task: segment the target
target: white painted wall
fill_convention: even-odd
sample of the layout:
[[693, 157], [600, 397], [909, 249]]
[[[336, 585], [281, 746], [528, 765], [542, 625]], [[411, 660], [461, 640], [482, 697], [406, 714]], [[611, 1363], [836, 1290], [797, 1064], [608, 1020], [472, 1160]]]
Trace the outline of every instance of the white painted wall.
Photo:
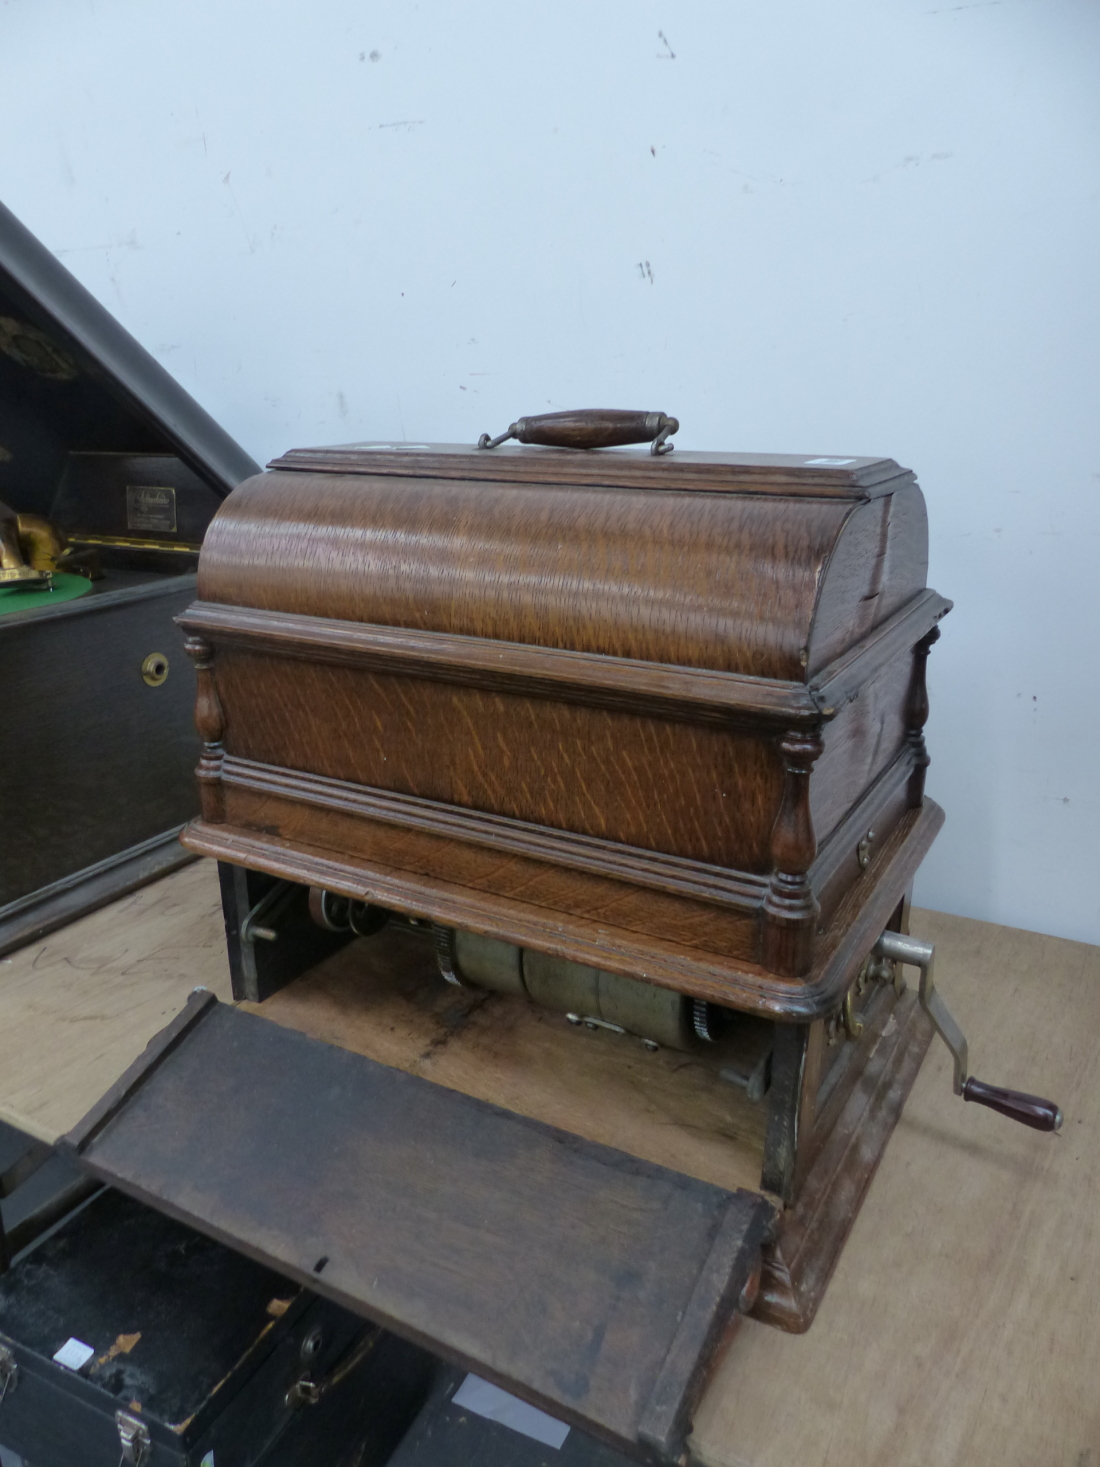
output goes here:
[[0, 197], [258, 459], [292, 446], [363, 438], [466, 439], [549, 407], [615, 405], [665, 409], [682, 417], [681, 447], [891, 455], [918, 471], [930, 505], [933, 584], [958, 603], [931, 661], [930, 789], [950, 818], [921, 875], [917, 899], [946, 910], [1097, 942], [1100, 932], [1097, 628], [1100, 620], [1100, 7], [1092, 0], [571, 0], [355, 3], [351, 0], [0, 0]]

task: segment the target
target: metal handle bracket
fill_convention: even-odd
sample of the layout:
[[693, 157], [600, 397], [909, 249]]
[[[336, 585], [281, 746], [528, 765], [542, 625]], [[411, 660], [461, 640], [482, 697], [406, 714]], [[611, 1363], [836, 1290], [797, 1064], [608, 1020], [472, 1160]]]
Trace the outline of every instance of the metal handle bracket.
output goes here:
[[889, 931], [883, 933], [873, 949], [874, 955], [916, 967], [920, 970], [919, 1001], [954, 1058], [953, 1088], [956, 1094], [961, 1096], [968, 1074], [968, 1046], [964, 1035], [934, 985], [934, 946], [905, 935]]
[[1043, 1098], [990, 1086], [968, 1075], [968, 1050], [966, 1038], [934, 985], [934, 946], [903, 934], [887, 931], [882, 934], [872, 950], [874, 955], [901, 964], [908, 963], [920, 970], [919, 1002], [950, 1051], [954, 1061], [953, 1090], [964, 1099], [984, 1105], [1037, 1130], [1058, 1131], [1063, 1123], [1062, 1111], [1056, 1104]]

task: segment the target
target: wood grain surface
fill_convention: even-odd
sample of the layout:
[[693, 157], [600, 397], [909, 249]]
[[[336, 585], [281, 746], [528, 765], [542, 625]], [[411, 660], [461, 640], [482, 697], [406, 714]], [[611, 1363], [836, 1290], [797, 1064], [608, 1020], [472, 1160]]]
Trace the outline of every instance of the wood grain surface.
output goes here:
[[[432, 632], [195, 600], [179, 620], [190, 631], [227, 646], [304, 661], [423, 678], [439, 678], [456, 687], [469, 686], [547, 698], [564, 698], [583, 704], [721, 726], [773, 721], [780, 729], [801, 722], [820, 722], [822, 704], [805, 684], [697, 668], [686, 668], [442, 632]], [[906, 621], [915, 610], [918, 623], [930, 592], [911, 601], [901, 616]], [[900, 628], [894, 616], [875, 635], [873, 648]], [[849, 662], [842, 658], [821, 673], [830, 690], [833, 670]], [[890, 656], [912, 645], [914, 635], [902, 636]], [[873, 674], [859, 666], [861, 681]]]
[[[203, 544], [198, 585], [200, 601], [458, 635], [794, 681], [831, 660], [924, 588], [927, 569], [927, 529], [923, 499], [915, 485], [868, 503], [805, 497], [796, 501], [737, 493], [696, 495], [664, 489], [583, 488], [556, 481], [543, 486], [364, 474], [310, 475], [282, 471], [245, 482], [218, 512]], [[891, 513], [897, 498], [906, 512]]]
[[456, 688], [446, 682], [278, 659], [230, 648], [216, 650], [217, 693], [227, 711], [226, 753], [237, 757], [541, 825], [749, 871], [765, 869], [768, 826], [778, 802], [783, 775], [769, 742], [755, 734], [477, 688]]

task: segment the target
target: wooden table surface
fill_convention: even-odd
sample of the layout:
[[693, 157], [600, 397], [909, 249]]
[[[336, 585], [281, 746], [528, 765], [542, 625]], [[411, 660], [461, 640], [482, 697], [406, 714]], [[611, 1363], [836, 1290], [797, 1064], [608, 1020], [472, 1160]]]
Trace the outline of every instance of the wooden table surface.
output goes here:
[[[969, 1037], [973, 1070], [988, 1081], [1052, 1095], [1066, 1112], [1061, 1136], [1042, 1136], [952, 1096], [948, 1053], [936, 1042], [919, 1076], [811, 1331], [792, 1337], [751, 1321], [743, 1322], [696, 1415], [692, 1451], [708, 1467], [1100, 1467], [1100, 972], [1100, 948], [928, 912], [914, 912], [913, 933], [937, 943], [937, 983]], [[192, 865], [0, 962], [0, 1119], [51, 1141], [72, 1126], [200, 984], [230, 997], [216, 875], [210, 862]]]

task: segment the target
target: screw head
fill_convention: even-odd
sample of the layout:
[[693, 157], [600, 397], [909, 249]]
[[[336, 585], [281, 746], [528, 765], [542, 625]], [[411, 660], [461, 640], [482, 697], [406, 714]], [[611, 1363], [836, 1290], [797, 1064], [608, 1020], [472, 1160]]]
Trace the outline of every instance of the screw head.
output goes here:
[[144, 682], [151, 687], [161, 686], [167, 680], [169, 669], [169, 663], [167, 658], [163, 653], [155, 652], [148, 655], [144, 660], [141, 666], [141, 675]]

